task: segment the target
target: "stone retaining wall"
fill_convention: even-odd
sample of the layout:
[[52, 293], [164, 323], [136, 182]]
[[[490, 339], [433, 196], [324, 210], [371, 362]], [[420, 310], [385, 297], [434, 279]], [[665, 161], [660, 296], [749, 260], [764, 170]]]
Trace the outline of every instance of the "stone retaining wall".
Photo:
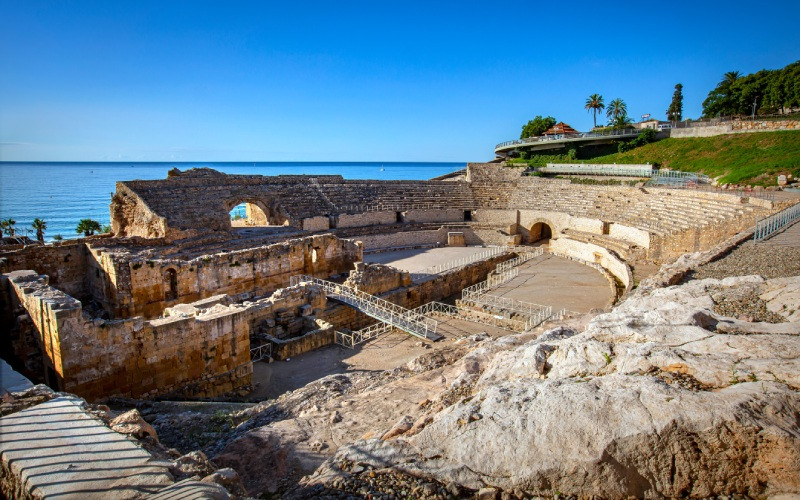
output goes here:
[[800, 130], [800, 121], [796, 120], [775, 121], [769, 120], [742, 120], [727, 122], [717, 125], [689, 127], [690, 128], [676, 128], [670, 130], [670, 137], [675, 138], [700, 137], [709, 137], [718, 135], [785, 130]]

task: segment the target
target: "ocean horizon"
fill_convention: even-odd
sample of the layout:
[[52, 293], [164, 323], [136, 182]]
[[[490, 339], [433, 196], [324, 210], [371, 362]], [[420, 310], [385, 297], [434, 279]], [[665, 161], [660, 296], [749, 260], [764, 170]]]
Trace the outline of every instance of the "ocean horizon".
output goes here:
[[228, 174], [263, 175], [340, 175], [346, 179], [407, 180], [425, 180], [465, 168], [466, 162], [280, 162], [112, 162], [105, 161], [87, 162], [7, 162], [0, 162], [0, 219], [14, 218], [17, 235], [35, 238], [35, 231], [30, 227], [34, 217], [46, 221], [45, 241], [51, 241], [57, 233], [65, 239], [79, 238], [75, 228], [80, 220], [86, 218], [94, 219], [102, 225], [110, 224], [109, 205], [118, 181], [164, 179], [170, 169], [212, 168]]

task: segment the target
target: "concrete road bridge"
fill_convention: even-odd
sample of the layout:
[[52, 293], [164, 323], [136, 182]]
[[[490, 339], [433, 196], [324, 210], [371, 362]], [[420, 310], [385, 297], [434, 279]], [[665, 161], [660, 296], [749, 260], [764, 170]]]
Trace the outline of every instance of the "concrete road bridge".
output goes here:
[[568, 134], [549, 136], [533, 137], [503, 142], [495, 146], [495, 154], [499, 156], [506, 157], [511, 153], [518, 150], [533, 151], [540, 151], [563, 148], [566, 144], [575, 144], [580, 146], [608, 144], [621, 139], [631, 139], [636, 137], [642, 131], [637, 129], [624, 129], [598, 133], [590, 132], [575, 134]]

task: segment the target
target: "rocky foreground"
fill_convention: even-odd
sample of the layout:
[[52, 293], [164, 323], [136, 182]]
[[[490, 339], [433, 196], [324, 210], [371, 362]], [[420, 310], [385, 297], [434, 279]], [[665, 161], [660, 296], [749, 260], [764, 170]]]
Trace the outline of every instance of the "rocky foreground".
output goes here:
[[[704, 279], [664, 288], [643, 286], [610, 313], [598, 315], [587, 323], [495, 339], [479, 335], [425, 355], [394, 371], [333, 375], [284, 396], [231, 415], [233, 430], [207, 442], [204, 449], [217, 465], [237, 470], [250, 496], [277, 492], [293, 498], [362, 496], [439, 498], [476, 495], [488, 498], [563, 495], [612, 497], [701, 496], [741, 494], [755, 497], [800, 491], [800, 276], [765, 280], [757, 275], [722, 279]], [[179, 414], [155, 419], [156, 429], [179, 429], [184, 425]]]

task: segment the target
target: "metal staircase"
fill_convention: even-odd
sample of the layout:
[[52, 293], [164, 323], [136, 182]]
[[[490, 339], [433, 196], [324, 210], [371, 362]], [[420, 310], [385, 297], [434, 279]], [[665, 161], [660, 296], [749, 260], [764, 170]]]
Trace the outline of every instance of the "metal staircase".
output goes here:
[[291, 276], [290, 282], [292, 286], [302, 283], [311, 283], [321, 287], [325, 292], [327, 296], [349, 305], [371, 317], [422, 339], [434, 341], [444, 338], [436, 333], [438, 324], [436, 321], [375, 296], [371, 295], [348, 286], [305, 275]]

